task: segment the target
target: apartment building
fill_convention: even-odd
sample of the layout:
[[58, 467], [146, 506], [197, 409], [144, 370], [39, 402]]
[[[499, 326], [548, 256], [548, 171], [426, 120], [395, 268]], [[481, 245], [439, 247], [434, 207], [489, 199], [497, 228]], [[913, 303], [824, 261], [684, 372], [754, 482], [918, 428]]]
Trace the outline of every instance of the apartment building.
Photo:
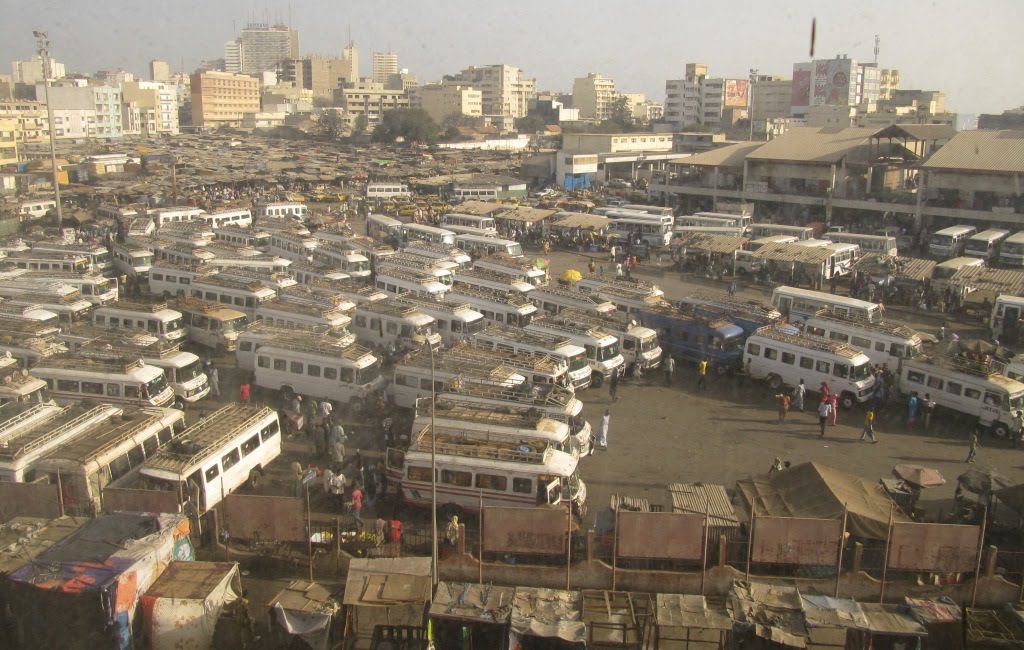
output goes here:
[[122, 84], [121, 88], [126, 111], [130, 114], [134, 134], [150, 136], [159, 135], [174, 135], [179, 133], [179, 123], [177, 89], [172, 84], [150, 81], [138, 81]]
[[260, 93], [258, 80], [248, 76], [221, 72], [197, 72], [191, 76], [192, 125], [203, 127], [231, 126], [236, 127], [240, 125], [244, 114], [260, 112]]
[[[52, 84], [49, 90], [50, 105], [54, 115], [54, 136], [58, 139], [115, 139], [123, 136], [122, 119], [122, 93], [120, 87], [100, 85], [87, 85], [84, 79], [64, 80], [56, 84]], [[41, 82], [36, 88], [37, 97], [45, 97], [45, 90]]]
[[150, 77], [150, 81], [161, 82], [166, 82], [170, 81], [171, 75], [171, 69], [168, 62], [160, 60], [151, 60], [149, 65]]
[[428, 113], [436, 123], [440, 124], [453, 115], [460, 115], [474, 117], [483, 116], [483, 105], [482, 92], [474, 88], [457, 84], [443, 83], [425, 84], [416, 90], [414, 104]]
[[0, 102], [0, 119], [12, 119], [17, 121], [18, 125], [16, 132], [19, 145], [44, 143], [48, 138], [47, 111], [44, 103], [24, 100], [6, 100]]
[[0, 165], [16, 163], [19, 161], [18, 147], [20, 124], [18, 119], [10, 117], [0, 117]]
[[[35, 85], [42, 82], [44, 78], [43, 69], [43, 62], [41, 57], [37, 55], [28, 61], [15, 61], [12, 63], [13, 77], [13, 82], [28, 85]], [[54, 80], [66, 77], [65, 65], [57, 61], [51, 57], [49, 61], [50, 63], [50, 78]]]
[[[699, 63], [687, 63], [685, 78], [666, 81], [666, 101], [664, 107], [664, 120], [670, 124], [674, 130], [680, 131], [692, 125], [700, 125], [712, 131], [720, 131], [724, 125], [723, 116], [729, 122], [735, 121], [741, 111], [746, 109], [747, 103], [748, 79], [709, 78], [707, 65]], [[731, 110], [734, 114], [726, 115]]]
[[[793, 86], [791, 115], [795, 118], [805, 118], [810, 107], [825, 105], [836, 106], [853, 106], [868, 105], [879, 101], [882, 85], [882, 73], [876, 64], [858, 64], [857, 60], [842, 55], [832, 59], [825, 59], [795, 63], [793, 69]], [[891, 73], [888, 83], [892, 83]], [[895, 81], [898, 83], [898, 72]]]
[[387, 111], [404, 108], [409, 108], [410, 102], [408, 95], [405, 91], [391, 90], [385, 88], [383, 84], [367, 81], [360, 81], [345, 84], [334, 93], [335, 104], [344, 108], [347, 122], [354, 123], [355, 118], [361, 115], [365, 115], [370, 129], [380, 123], [383, 113]]
[[372, 52], [372, 81], [376, 83], [387, 84], [389, 76], [390, 75], [399, 73], [398, 62], [398, 55], [389, 51], [390, 52]]
[[774, 78], [756, 79], [751, 88], [751, 105], [750, 110], [753, 123], [753, 133], [756, 138], [763, 139], [768, 132], [768, 125], [779, 119], [790, 118], [791, 113], [793, 86], [793, 81], [788, 79]]
[[249, 23], [242, 31], [237, 41], [240, 45], [241, 58], [240, 72], [244, 74], [257, 74], [267, 71], [275, 71], [284, 61], [299, 58], [299, 42], [298, 31], [281, 24]]
[[572, 95], [573, 106], [579, 110], [581, 118], [601, 121], [610, 119], [613, 115], [617, 99], [614, 80], [597, 73], [589, 73], [586, 77], [576, 78], [574, 81]]
[[482, 94], [483, 113], [487, 116], [499, 116], [515, 118], [524, 117], [528, 114], [529, 101], [536, 93], [536, 80], [526, 78], [521, 69], [504, 63], [484, 66], [470, 66], [453, 77], [452, 82], [467, 85], [480, 90]]
[[344, 83], [358, 80], [350, 59], [335, 57], [328, 57], [315, 55], [300, 59], [289, 59], [283, 64], [280, 82], [290, 83], [296, 87], [312, 91], [314, 97], [332, 97], [334, 92]]
[[403, 69], [396, 73], [388, 75], [387, 79], [385, 82], [385, 88], [392, 90], [403, 90], [411, 94], [419, 85], [417, 76], [413, 74], [409, 73], [407, 69]]

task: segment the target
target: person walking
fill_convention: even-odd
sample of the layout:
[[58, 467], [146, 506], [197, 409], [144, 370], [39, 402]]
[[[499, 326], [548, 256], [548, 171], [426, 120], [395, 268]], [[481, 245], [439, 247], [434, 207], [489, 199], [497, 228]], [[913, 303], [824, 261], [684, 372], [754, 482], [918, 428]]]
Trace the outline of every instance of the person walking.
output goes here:
[[211, 364], [208, 373], [208, 381], [210, 385], [210, 388], [216, 398], [220, 399], [219, 378], [219, 371], [215, 365]]
[[728, 295], [731, 299], [734, 297], [737, 289], [737, 285], [734, 279], [728, 286]]
[[239, 388], [240, 398], [241, 402], [245, 404], [249, 404], [251, 399], [251, 386], [248, 381], [243, 381]]
[[968, 455], [965, 461], [967, 463], [974, 463], [977, 455], [978, 450], [980, 446], [978, 438], [978, 432], [976, 429], [972, 434]]
[[870, 437], [872, 443], [877, 443], [878, 441], [875, 435], [873, 426], [874, 418], [874, 409], [869, 409], [866, 414], [865, 419], [864, 428], [859, 441], [864, 441], [866, 437]]
[[824, 437], [827, 423], [829, 417], [832, 409], [830, 401], [820, 401], [818, 408], [818, 414], [820, 433], [820, 437]]
[[829, 422], [829, 426], [836, 426], [837, 422], [838, 412], [838, 394], [832, 393], [830, 396], [830, 410], [831, 410]]
[[918, 406], [919, 402], [916, 391], [911, 393], [908, 402], [908, 408], [907, 429], [910, 430], [914, 428], [917, 422]]
[[802, 378], [801, 378], [797, 386], [794, 388], [793, 393], [792, 408], [795, 410], [799, 410], [802, 414], [805, 410], [805, 406], [804, 401], [806, 393], [806, 387]]
[[597, 444], [598, 448], [602, 450], [607, 450], [608, 440], [607, 442], [608, 431], [610, 424], [610, 409], [606, 409], [598, 429]]
[[619, 374], [617, 369], [613, 369], [609, 381], [609, 395], [612, 403], [615, 403], [617, 400], [618, 378]]
[[776, 395], [778, 403], [778, 418], [779, 422], [784, 422], [790, 407], [790, 399], [789, 395], [784, 393]]
[[709, 390], [707, 381], [708, 363], [708, 357], [705, 356], [698, 365], [698, 377], [697, 390]]
[[830, 390], [827, 381], [822, 381], [819, 390], [821, 402], [828, 402], [830, 398]]
[[929, 430], [932, 416], [933, 416], [936, 405], [935, 401], [931, 397], [929, 393], [926, 393], [924, 399], [923, 405], [924, 417], [924, 429]]
[[1024, 433], [1024, 413], [1020, 410], [1016, 410], [1013, 415], [1010, 423], [1011, 439], [1014, 447], [1021, 447], [1022, 433]]
[[355, 482], [354, 487], [350, 496], [352, 507], [352, 511], [358, 527], [362, 530], [363, 524], [361, 513], [364, 495], [361, 489], [361, 483]]
[[675, 367], [675, 363], [674, 359], [670, 354], [666, 353], [666, 357], [663, 363], [663, 367], [665, 378], [665, 382], [666, 386], [671, 386], [672, 384]]

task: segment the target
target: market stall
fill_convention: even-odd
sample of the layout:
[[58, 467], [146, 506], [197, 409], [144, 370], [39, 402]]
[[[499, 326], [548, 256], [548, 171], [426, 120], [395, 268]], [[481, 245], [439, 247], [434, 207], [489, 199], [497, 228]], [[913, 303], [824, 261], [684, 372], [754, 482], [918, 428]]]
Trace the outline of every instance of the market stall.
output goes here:
[[441, 582], [437, 586], [429, 612], [435, 645], [440, 648], [459, 647], [501, 650], [507, 648], [514, 588], [486, 584]]

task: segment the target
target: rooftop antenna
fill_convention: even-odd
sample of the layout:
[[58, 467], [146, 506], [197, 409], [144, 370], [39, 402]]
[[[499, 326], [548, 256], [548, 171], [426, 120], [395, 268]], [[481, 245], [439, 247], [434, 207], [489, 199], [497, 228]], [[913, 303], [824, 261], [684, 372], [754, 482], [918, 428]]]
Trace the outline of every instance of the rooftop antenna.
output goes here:
[[348, 43], [349, 43], [348, 47], [351, 48], [353, 45], [352, 37], [351, 32], [351, 26], [349, 23], [348, 30]]
[[874, 61], [876, 65], [878, 61], [878, 57], [880, 46], [880, 36], [876, 34], [874, 38]]

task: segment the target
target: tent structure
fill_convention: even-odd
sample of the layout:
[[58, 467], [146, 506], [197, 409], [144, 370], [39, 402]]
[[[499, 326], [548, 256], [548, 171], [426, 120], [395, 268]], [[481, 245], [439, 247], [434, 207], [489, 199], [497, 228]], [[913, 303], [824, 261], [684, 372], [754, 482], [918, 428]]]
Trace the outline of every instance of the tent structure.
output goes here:
[[736, 491], [741, 507], [762, 517], [795, 517], [829, 519], [842, 519], [844, 508], [848, 508], [847, 532], [859, 538], [886, 540], [890, 514], [893, 522], [910, 522], [909, 518], [897, 509], [893, 510], [893, 503], [880, 484], [824, 465], [808, 462], [774, 473], [757, 476], [737, 482]]
[[200, 650], [212, 647], [215, 628], [225, 606], [235, 601], [242, 593], [238, 565], [234, 563], [200, 562], [173, 562], [142, 597], [143, 617], [151, 650], [172, 650], [185, 647]]

